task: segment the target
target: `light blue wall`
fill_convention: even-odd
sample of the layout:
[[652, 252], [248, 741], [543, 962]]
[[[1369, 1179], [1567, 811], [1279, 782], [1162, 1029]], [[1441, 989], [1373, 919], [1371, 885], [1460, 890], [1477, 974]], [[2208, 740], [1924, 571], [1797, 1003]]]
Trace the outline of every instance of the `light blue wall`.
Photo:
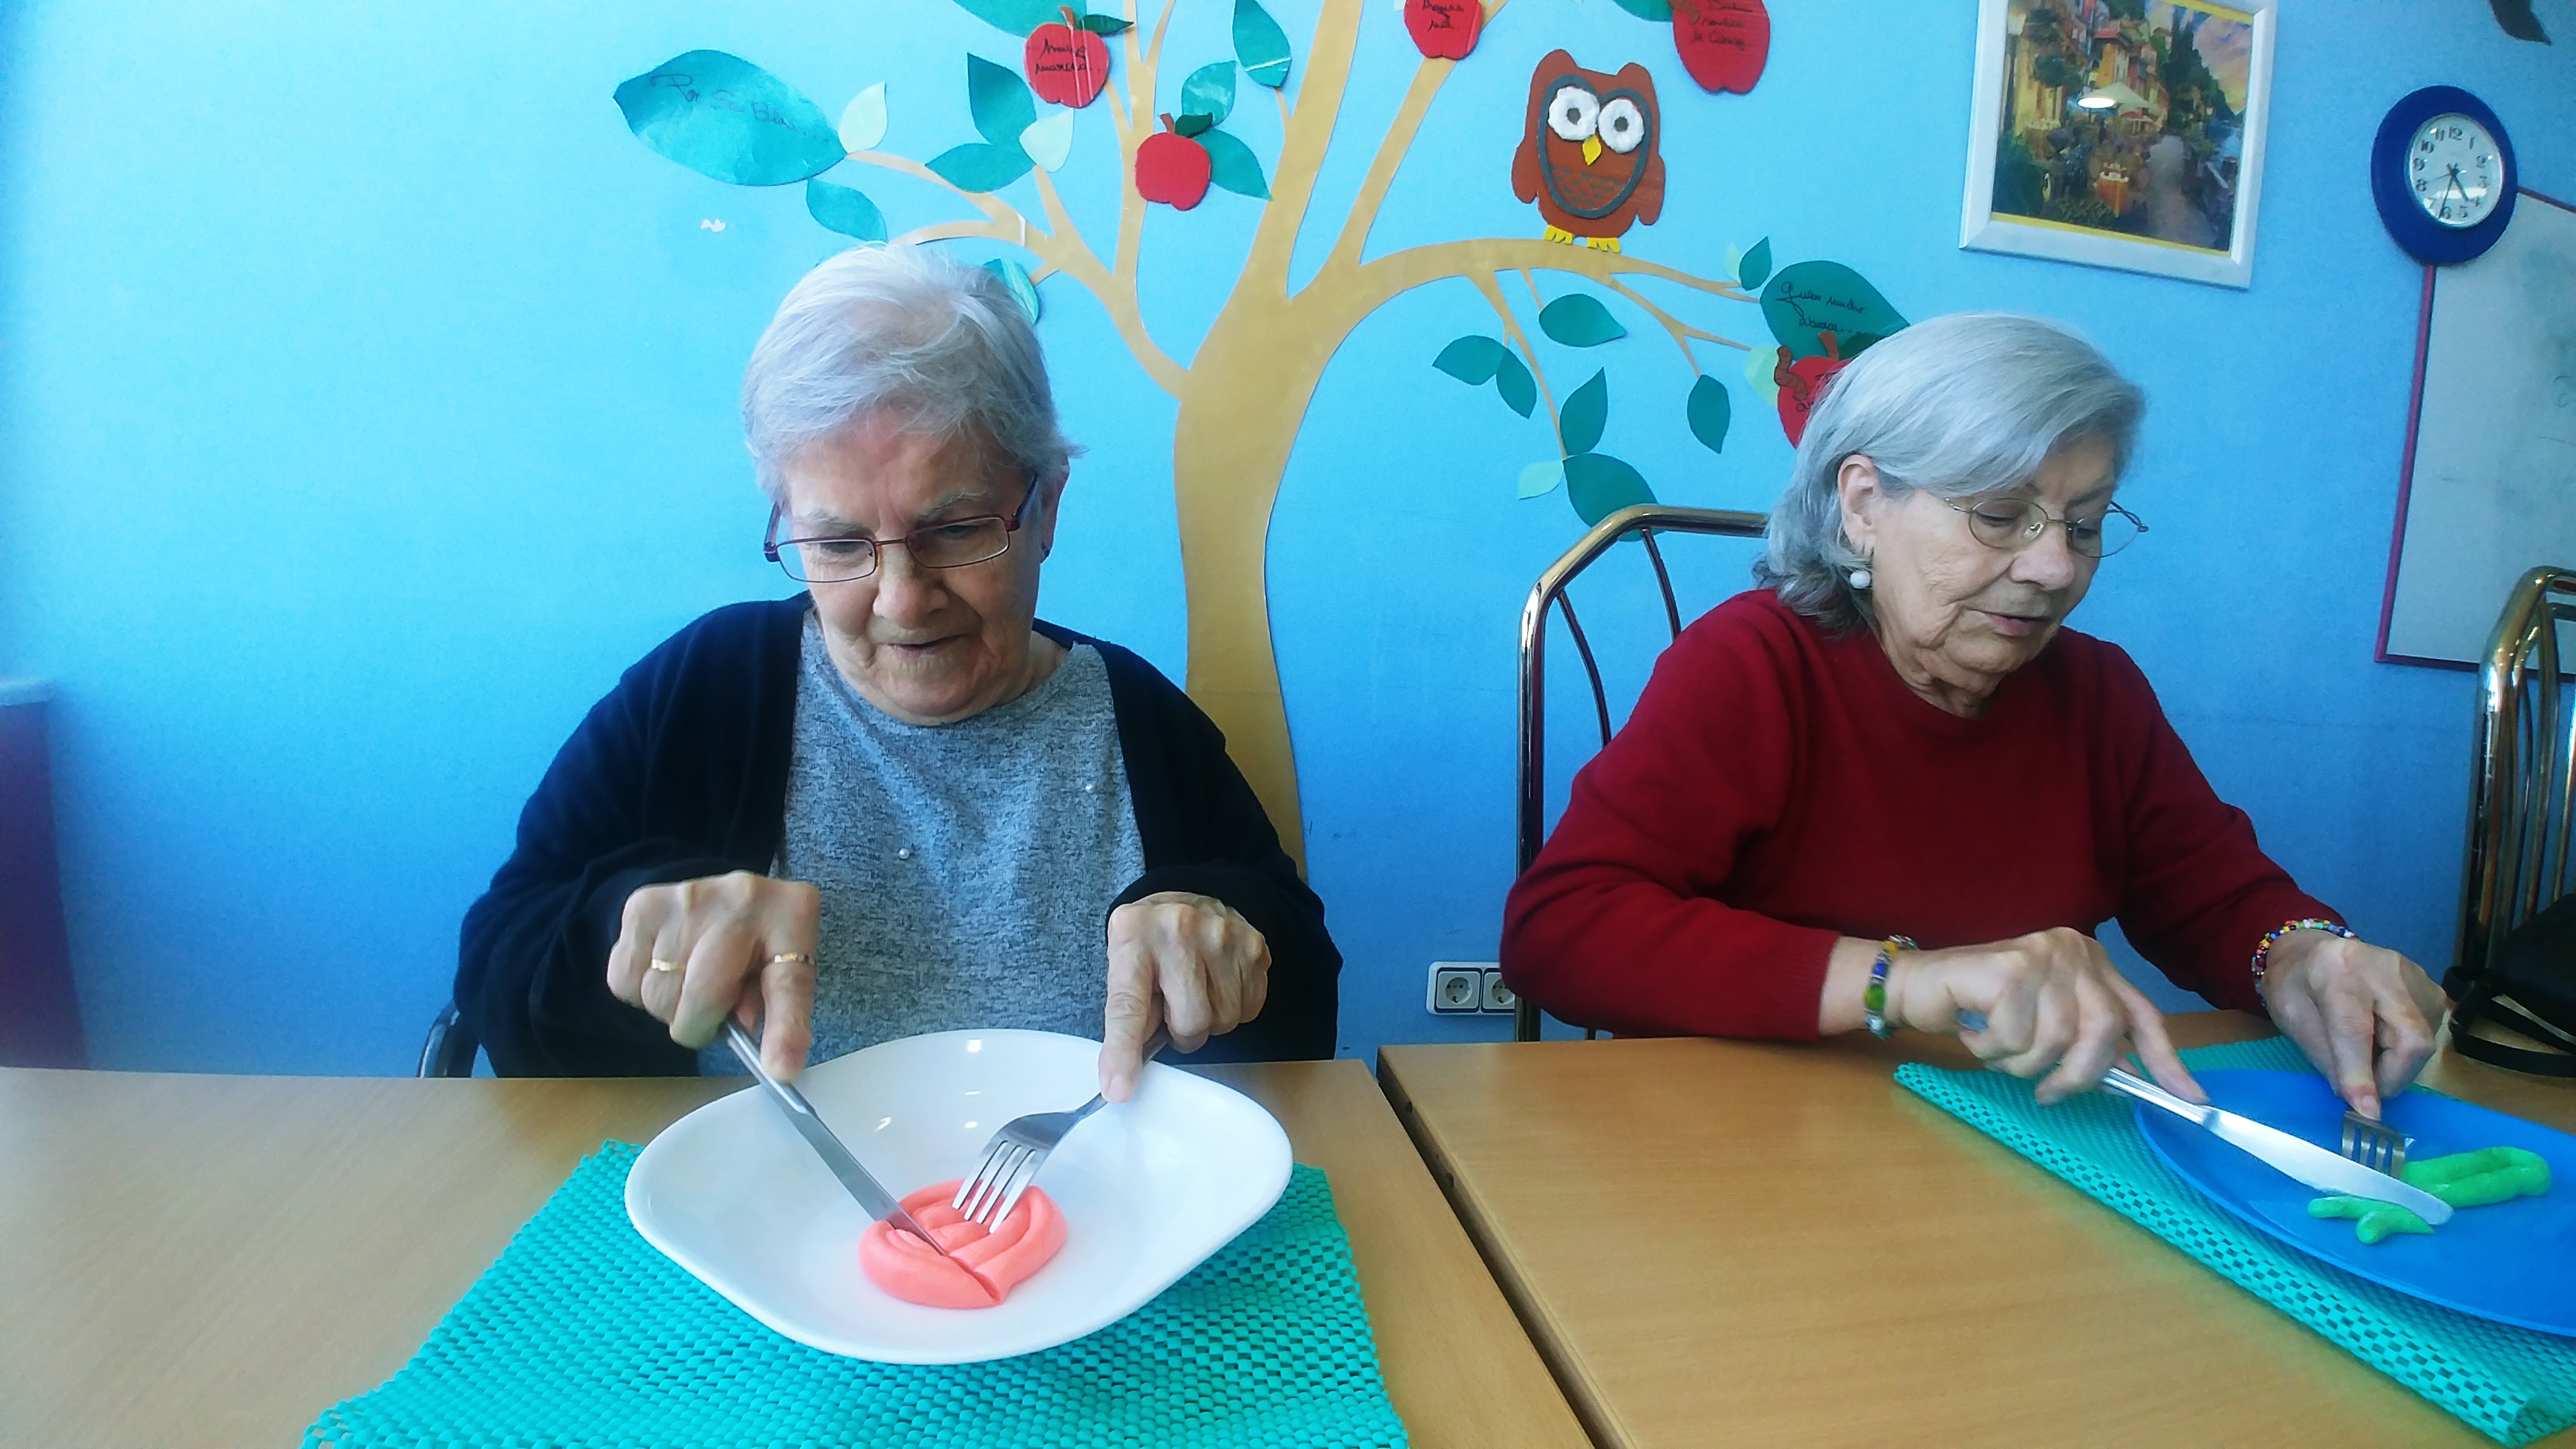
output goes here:
[[[648, 153], [607, 98], [617, 82], [687, 48], [724, 48], [768, 65], [833, 112], [862, 85], [893, 81], [896, 147], [922, 155], [966, 137], [960, 46], [1007, 61], [1018, 47], [936, 0], [562, 6], [39, 4], [0, 15], [0, 672], [52, 678], [67, 903], [93, 1057], [114, 1068], [402, 1072], [451, 976], [456, 920], [506, 850], [517, 807], [567, 730], [627, 661], [708, 606], [774, 591], [730, 404], [741, 361], [778, 294], [831, 246], [796, 194], [721, 187]], [[1514, 0], [1439, 99], [1378, 227], [1378, 246], [1536, 229], [1506, 183], [1531, 64], [1558, 43], [1601, 70], [1644, 59], [1665, 95], [1671, 202], [1631, 248], [1705, 271], [1729, 242], [1853, 264], [1912, 316], [1998, 306], [2062, 317], [2101, 341], [2155, 399], [2132, 501], [2156, 531], [2107, 570], [2077, 621], [2136, 653], [2220, 791], [2249, 809], [2278, 857], [2370, 934], [2439, 967], [2454, 918], [2470, 701], [2467, 676], [2370, 663], [2404, 422], [2419, 274], [2381, 233], [2362, 168], [2381, 111], [2420, 84], [2467, 84], [2514, 129], [2528, 185], [2576, 197], [2576, 6], [2543, 0], [2557, 47], [2509, 42], [2475, 3], [2289, 4], [2282, 28], [2254, 288], [2241, 292], [1956, 250], [1974, 6], [1778, 0], [1773, 65], [1751, 97], [1706, 97], [1682, 77], [1666, 39], [1606, 3]], [[1531, 577], [1580, 530], [1561, 498], [1517, 501], [1512, 482], [1546, 434], [1426, 366], [1449, 337], [1494, 325], [1472, 287], [1455, 281], [1404, 296], [1354, 332], [1316, 397], [1271, 529], [1272, 606], [1306, 801], [1312, 873], [1346, 952], [1344, 1046], [1501, 1032], [1422, 1014], [1425, 963], [1491, 957], [1509, 862], [1514, 616]], [[1071, 430], [1086, 443], [1046, 612], [1183, 668], [1169, 441], [1173, 415], [1078, 288], [1051, 280], [1044, 328]], [[1607, 362], [1615, 390], [1609, 441], [1677, 502], [1765, 507], [1789, 452], [1735, 372], [1736, 440], [1711, 459], [1679, 427], [1687, 372], [1650, 320], [1616, 303], [1633, 336], [1589, 356], [1548, 354], [1560, 392]], [[1221, 192], [1188, 216], [1157, 209], [1146, 233], [1147, 315], [1178, 353], [1215, 309], [1253, 207]], [[1335, 220], [1412, 68], [1393, 4], [1369, 0], [1362, 58], [1316, 215]], [[1090, 226], [1106, 222], [1105, 116], [1089, 112], [1064, 184]], [[1225, 55], [1223, 6], [1195, 1], [1174, 29], [1170, 74]], [[1744, 551], [1716, 549], [1686, 570], [1702, 607], [1739, 585]], [[949, 215], [926, 189], [873, 186], [901, 228]], [[1240, 130], [1274, 161], [1277, 121], [1249, 94]], [[1762, 342], [1753, 308], [1697, 308], [1714, 329]], [[1649, 605], [1604, 593], [1595, 609], [1641, 638]], [[1632, 690], [1645, 657], [1633, 644], [1611, 662]], [[1273, 6], [1302, 42], [1313, 6]]]

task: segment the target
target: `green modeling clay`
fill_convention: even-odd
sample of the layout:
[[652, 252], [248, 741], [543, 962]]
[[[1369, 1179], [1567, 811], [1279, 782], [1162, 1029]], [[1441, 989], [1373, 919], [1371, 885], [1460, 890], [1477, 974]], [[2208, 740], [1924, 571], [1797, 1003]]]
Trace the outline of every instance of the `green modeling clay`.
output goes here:
[[[2457, 1208], [2490, 1205], [2547, 1192], [2552, 1177], [2546, 1160], [2530, 1152], [2512, 1147], [2496, 1147], [2407, 1163], [2399, 1178]], [[2307, 1208], [2312, 1217], [2356, 1220], [2356, 1235], [2365, 1245], [2374, 1245], [2393, 1233], [2430, 1234], [2434, 1229], [2412, 1211], [2392, 1204], [2360, 1197], [2339, 1195], [2316, 1199]]]

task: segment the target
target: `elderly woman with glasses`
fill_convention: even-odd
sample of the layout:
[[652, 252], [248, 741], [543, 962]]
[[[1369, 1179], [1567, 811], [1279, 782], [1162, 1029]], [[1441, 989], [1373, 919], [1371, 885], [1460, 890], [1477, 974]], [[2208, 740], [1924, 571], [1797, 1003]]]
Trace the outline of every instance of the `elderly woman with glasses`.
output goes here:
[[1964, 314], [1918, 324], [1870, 347], [1841, 372], [1810, 419], [1751, 590], [1697, 620], [1660, 660], [1626, 727], [1578, 776], [1556, 832], [1510, 894], [1500, 955], [1511, 988], [1564, 1018], [1621, 1032], [1800, 1039], [1852, 1030], [1954, 1032], [1989, 1065], [2039, 1081], [2046, 1102], [2097, 1083], [2126, 1043], [2166, 1088], [2202, 1101], [2152, 1005], [2117, 972], [2091, 933], [2113, 916], [2149, 962], [2216, 1005], [2268, 1012], [2356, 1110], [2372, 1116], [2426, 1061], [2445, 999], [2421, 969], [2395, 952], [2365, 944], [2260, 850], [2247, 817], [2215, 796], [2134, 663], [2116, 646], [2063, 627], [2103, 560], [2146, 530], [2115, 498], [2143, 408], [2143, 395], [2089, 345], [2040, 320]]
[[1103, 1037], [1102, 1089], [1123, 1100], [1156, 1027], [1207, 1060], [1330, 1056], [1335, 1046], [1337, 955], [1322, 916], [1212, 722], [1138, 655], [1036, 619], [1041, 567], [1053, 544], [1070, 462], [1034, 330], [995, 278], [923, 248], [855, 248], [821, 264], [791, 291], [752, 354], [741, 395], [746, 440], [773, 508], [765, 554], [805, 588], [788, 600], [723, 607], [695, 621], [632, 667], [566, 743], [521, 817], [516, 848], [465, 920], [455, 1001], [502, 1074], [676, 1074], [737, 1069], [712, 1042], [728, 1014], [760, 1024], [763, 1064], [776, 1075], [889, 1038], [942, 1029], [1024, 1027]]

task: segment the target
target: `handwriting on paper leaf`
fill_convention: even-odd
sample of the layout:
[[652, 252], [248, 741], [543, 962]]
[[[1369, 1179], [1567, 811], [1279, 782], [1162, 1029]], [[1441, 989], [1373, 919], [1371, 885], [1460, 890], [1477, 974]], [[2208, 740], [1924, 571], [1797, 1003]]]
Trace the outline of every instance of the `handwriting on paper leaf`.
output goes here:
[[1795, 358], [1818, 357], [1828, 353], [1821, 335], [1829, 331], [1838, 337], [1837, 355], [1847, 358], [1857, 351], [1848, 341], [1864, 335], [1874, 339], [1902, 330], [1908, 323], [1876, 289], [1850, 267], [1828, 261], [1795, 262], [1772, 277], [1762, 296], [1762, 310], [1774, 336]]
[[684, 53], [652, 71], [621, 83], [613, 95], [632, 132], [660, 155], [717, 180], [742, 185], [781, 185], [805, 180], [837, 164], [845, 154], [834, 127], [813, 103], [759, 66], [722, 51], [701, 50]]

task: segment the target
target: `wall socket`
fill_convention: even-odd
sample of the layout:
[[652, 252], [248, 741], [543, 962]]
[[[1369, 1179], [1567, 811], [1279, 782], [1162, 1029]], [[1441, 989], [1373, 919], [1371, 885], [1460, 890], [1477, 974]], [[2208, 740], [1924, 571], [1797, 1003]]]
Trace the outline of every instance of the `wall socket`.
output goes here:
[[1435, 962], [1430, 965], [1426, 997], [1426, 1009], [1437, 1015], [1508, 1014], [1516, 1010], [1517, 998], [1504, 984], [1498, 964], [1487, 962]]

